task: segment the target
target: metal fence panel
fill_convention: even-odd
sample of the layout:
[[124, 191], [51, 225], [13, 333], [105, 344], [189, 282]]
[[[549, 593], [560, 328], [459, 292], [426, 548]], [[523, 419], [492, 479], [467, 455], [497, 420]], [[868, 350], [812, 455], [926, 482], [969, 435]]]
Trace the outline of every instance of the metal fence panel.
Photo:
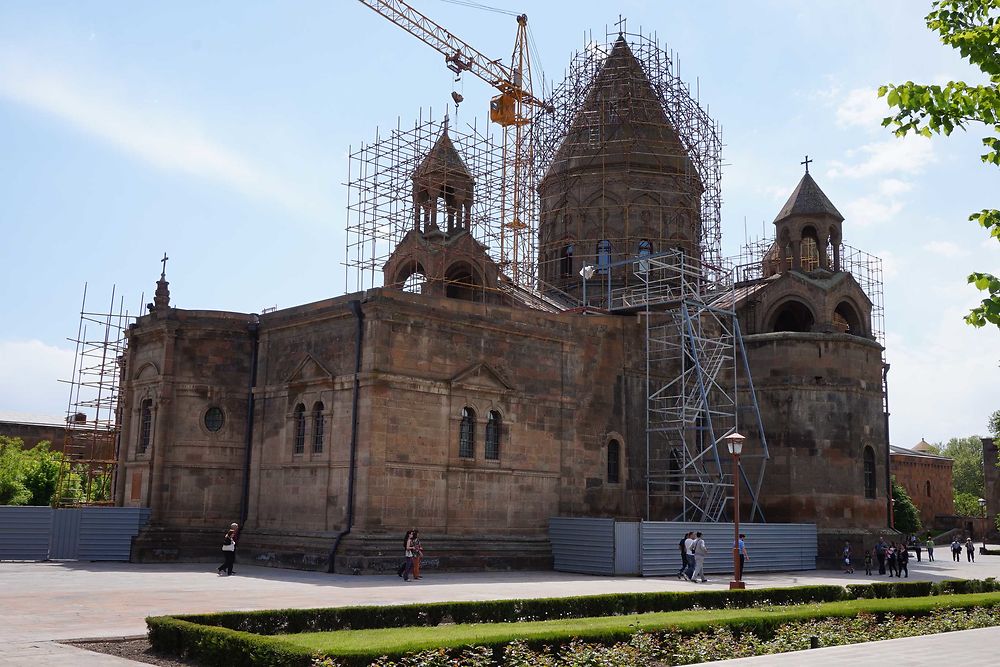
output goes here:
[[[705, 564], [705, 573], [733, 573], [733, 524], [719, 523], [642, 522], [641, 527], [641, 559], [643, 576], [673, 576], [680, 568], [681, 558], [677, 543], [687, 531], [701, 531], [709, 551]], [[817, 542], [816, 528], [814, 524], [751, 524], [741, 524], [739, 531], [747, 535], [745, 542], [749, 558], [744, 567], [744, 573], [779, 571], [816, 570]]]
[[132, 539], [136, 536], [144, 523], [148, 520], [149, 510], [144, 508], [106, 507], [96, 507], [81, 509], [78, 559], [83, 560], [96, 560], [129, 561]]
[[0, 506], [0, 560], [44, 560], [48, 557], [50, 532], [53, 510], [49, 507]]
[[549, 519], [549, 533], [553, 556], [553, 570], [587, 574], [614, 575], [615, 534], [614, 519], [600, 518], [577, 518], [555, 517]]
[[640, 522], [615, 522], [615, 561], [614, 574], [619, 575], [636, 575], [640, 573], [641, 564], [640, 545]]
[[59, 509], [54, 511], [51, 532], [48, 559], [57, 559], [75, 560], [78, 554], [79, 540], [79, 533], [81, 509]]

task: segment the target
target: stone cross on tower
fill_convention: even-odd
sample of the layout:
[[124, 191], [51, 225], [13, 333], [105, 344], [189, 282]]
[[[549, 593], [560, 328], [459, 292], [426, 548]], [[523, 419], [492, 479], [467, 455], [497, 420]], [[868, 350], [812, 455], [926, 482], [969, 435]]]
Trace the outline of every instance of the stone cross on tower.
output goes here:
[[157, 287], [154, 296], [153, 308], [150, 308], [151, 311], [156, 310], [165, 309], [169, 307], [170, 296], [168, 287], [169, 283], [165, 280], [165, 268], [168, 258], [166, 252], [161, 260], [162, 268], [160, 279], [157, 283]]
[[809, 164], [814, 160], [810, 160], [808, 155], [806, 155], [804, 161], [799, 163], [805, 165], [805, 173], [808, 174], [809, 172]]

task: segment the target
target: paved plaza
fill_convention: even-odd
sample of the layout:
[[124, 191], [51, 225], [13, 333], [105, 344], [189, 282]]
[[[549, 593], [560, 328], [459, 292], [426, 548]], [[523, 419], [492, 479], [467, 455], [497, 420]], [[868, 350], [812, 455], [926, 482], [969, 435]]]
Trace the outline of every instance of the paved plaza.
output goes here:
[[[295, 607], [310, 607], [580, 595], [620, 592], [672, 591], [728, 588], [728, 577], [721, 576], [706, 584], [695, 584], [670, 578], [602, 577], [551, 572], [449, 573], [427, 572], [424, 580], [405, 583], [395, 576], [349, 576], [238, 565], [235, 577], [218, 577], [212, 564], [150, 564], [73, 562], [15, 563], [0, 563], [0, 666], [67, 664], [86, 666], [138, 664], [57, 644], [53, 640], [144, 635], [147, 615]], [[915, 651], [914, 655], [960, 656], [965, 664], [985, 664], [1000, 651], [1000, 629], [976, 631], [975, 641], [964, 640], [965, 633], [810, 651], [811, 664], [872, 664], [902, 657], [893, 651]], [[977, 563], [953, 563], [946, 549], [938, 549], [936, 563], [911, 561], [910, 580], [1000, 577], [1000, 556], [980, 557]], [[829, 571], [817, 571], [752, 575], [747, 587], [861, 583], [889, 577], [866, 577], [863, 572], [850, 575]], [[785, 664], [777, 656], [763, 656], [767, 663], [757, 659], [730, 661], [734, 664]], [[921, 657], [909, 665], [929, 664]]]

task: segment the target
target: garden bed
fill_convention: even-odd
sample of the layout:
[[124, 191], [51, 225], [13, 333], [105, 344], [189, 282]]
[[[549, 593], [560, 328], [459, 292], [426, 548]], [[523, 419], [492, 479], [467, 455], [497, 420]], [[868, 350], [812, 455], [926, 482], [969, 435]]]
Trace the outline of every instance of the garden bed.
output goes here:
[[300, 610], [277, 610], [147, 618], [151, 643], [157, 651], [193, 657], [203, 664], [312, 665], [317, 655], [331, 658], [330, 664], [369, 664], [383, 656], [398, 658], [432, 649], [443, 655], [462, 651], [462, 647], [473, 646], [491, 661], [460, 664], [507, 664], [511, 647], [530, 652], [559, 651], [582, 641], [600, 645], [629, 646], [635, 635], [654, 637], [682, 637], [724, 630], [738, 636], [756, 637], [756, 643], [768, 642], [786, 627], [799, 623], [871, 616], [879, 623], [890, 617], [924, 617], [941, 608], [981, 608], [988, 617], [1000, 603], [1000, 586], [994, 581], [956, 581], [941, 582], [887, 583], [846, 586], [816, 586], [795, 588], [610, 595], [563, 598]]

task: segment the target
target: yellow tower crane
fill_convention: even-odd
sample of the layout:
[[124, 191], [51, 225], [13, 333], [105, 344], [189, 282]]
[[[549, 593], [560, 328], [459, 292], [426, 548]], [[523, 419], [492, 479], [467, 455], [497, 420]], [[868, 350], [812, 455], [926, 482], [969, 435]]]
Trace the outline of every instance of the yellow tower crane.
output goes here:
[[490, 119], [504, 128], [500, 248], [501, 267], [509, 271], [514, 283], [521, 284], [532, 279], [525, 259], [532, 251], [527, 242], [529, 225], [530, 204], [534, 195], [534, 172], [530, 126], [537, 110], [553, 111], [552, 105], [535, 97], [532, 93], [526, 14], [517, 15], [517, 33], [510, 66], [506, 66], [498, 59], [491, 59], [401, 0], [358, 0], [365, 5], [444, 55], [447, 67], [457, 74], [468, 71], [498, 90], [500, 94], [493, 97], [490, 103]]

